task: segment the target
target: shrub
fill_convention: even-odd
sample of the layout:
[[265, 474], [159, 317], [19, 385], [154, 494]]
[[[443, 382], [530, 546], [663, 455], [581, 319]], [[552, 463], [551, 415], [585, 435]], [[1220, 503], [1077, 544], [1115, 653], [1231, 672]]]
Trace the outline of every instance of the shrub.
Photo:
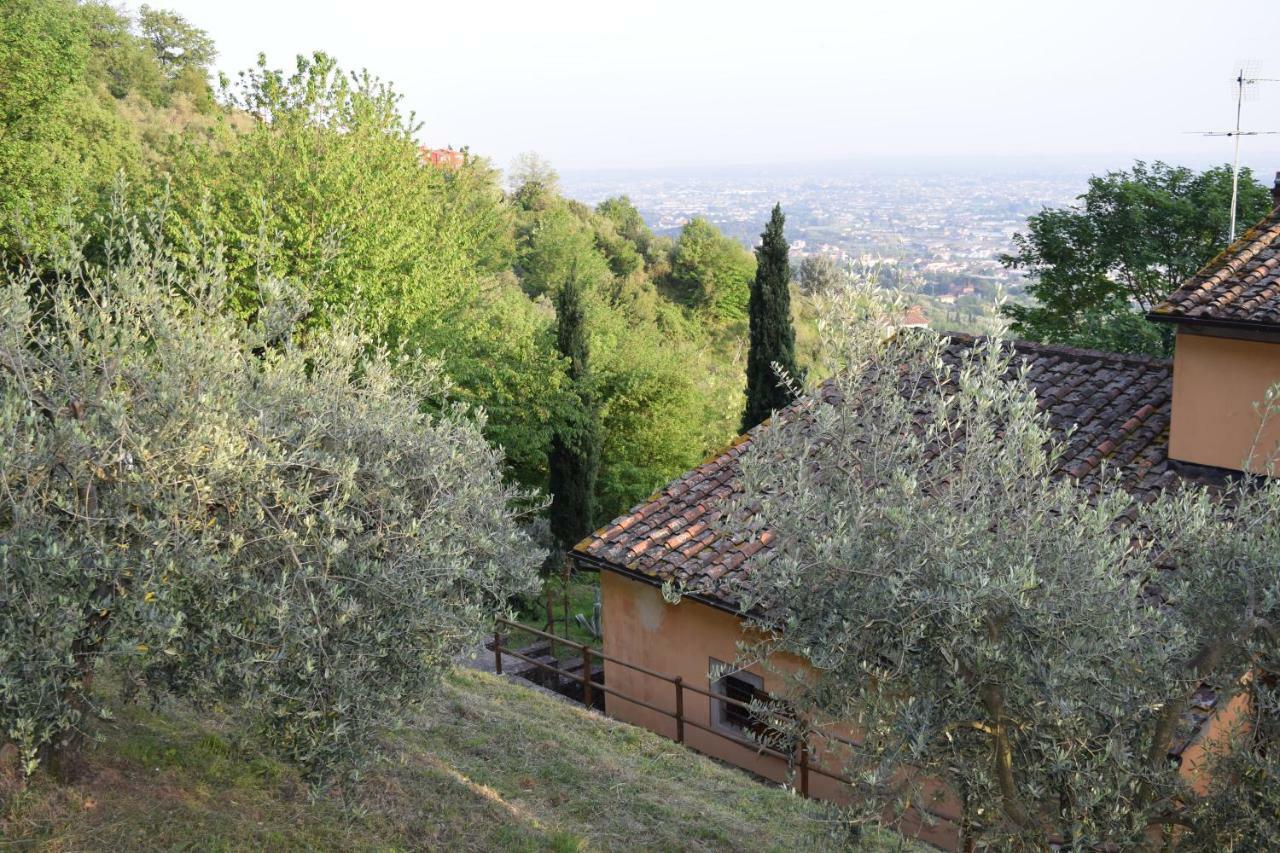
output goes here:
[[43, 757], [73, 758], [93, 706], [92, 677], [106, 659], [154, 690], [234, 703], [250, 713], [276, 750], [302, 764], [319, 783], [351, 769], [372, 749], [374, 730], [410, 710], [512, 595], [533, 591], [541, 555], [508, 507], [515, 495], [502, 481], [500, 455], [481, 438], [480, 425], [454, 405], [425, 416], [421, 402], [446, 394], [445, 380], [432, 365], [397, 364], [344, 320], [305, 335], [296, 322], [306, 309], [285, 282], [258, 282], [265, 299], [253, 326], [225, 311], [232, 290], [215, 246], [187, 248], [181, 265], [154, 228], [127, 221], [108, 229], [104, 264], [90, 264], [73, 249], [57, 260], [51, 282], [15, 273], [0, 294], [0, 724], [32, 772]]

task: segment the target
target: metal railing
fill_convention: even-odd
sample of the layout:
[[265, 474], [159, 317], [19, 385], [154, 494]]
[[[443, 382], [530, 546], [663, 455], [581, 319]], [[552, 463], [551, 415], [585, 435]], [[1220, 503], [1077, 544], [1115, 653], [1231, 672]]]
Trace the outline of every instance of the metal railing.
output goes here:
[[[807, 728], [799, 738], [794, 751], [790, 753], [744, 738], [738, 737], [690, 718], [684, 711], [684, 700], [686, 691], [750, 711], [750, 704], [726, 695], [686, 683], [681, 676], [671, 676], [605, 653], [592, 647], [499, 617], [495, 631], [493, 648], [496, 672], [501, 675], [503, 671], [502, 658], [504, 654], [524, 661], [538, 668], [581, 683], [584, 704], [591, 707], [595, 689], [674, 720], [677, 742], [685, 744], [686, 725], [754, 750], [759, 754], [774, 757], [796, 766], [798, 780], [797, 789], [802, 796], [809, 797], [809, 778], [811, 773], [846, 784], [854, 784], [850, 778], [811, 764], [809, 735], [816, 734], [854, 746], [854, 742], [834, 734]], [[671, 684], [674, 690], [674, 711], [659, 707], [604, 684], [596, 684], [590, 676], [594, 657]], [[504, 644], [503, 626], [549, 640], [554, 657], [555, 644], [577, 650], [582, 660], [581, 672], [570, 672], [543, 660], [538, 660]]]

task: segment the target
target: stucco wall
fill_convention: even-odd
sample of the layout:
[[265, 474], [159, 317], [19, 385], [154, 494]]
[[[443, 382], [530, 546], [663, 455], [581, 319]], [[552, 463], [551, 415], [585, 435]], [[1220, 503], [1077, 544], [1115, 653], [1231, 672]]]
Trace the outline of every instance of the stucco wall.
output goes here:
[[[687, 684], [705, 690], [713, 689], [709, 679], [709, 658], [730, 662], [738, 656], [737, 643], [745, 638], [737, 617], [690, 600], [673, 605], [666, 602], [657, 588], [610, 572], [601, 573], [602, 607], [605, 623], [604, 647], [607, 654], [671, 676], [681, 676]], [[753, 750], [686, 726], [686, 742], [701, 751], [730, 761], [772, 779], [783, 780], [785, 768], [780, 759], [754, 756]], [[647, 703], [675, 712], [675, 688], [670, 683], [606, 661], [604, 684]], [[675, 738], [675, 720], [610, 694], [605, 701], [608, 714]], [[710, 699], [684, 690], [684, 716], [704, 726], [712, 726]], [[755, 666], [748, 670], [762, 677], [767, 691], [773, 686], [774, 676]]]
[[1222, 707], [1218, 708], [1213, 716], [1201, 729], [1198, 736], [1183, 751], [1180, 757], [1180, 773], [1195, 792], [1202, 794], [1207, 791], [1211, 778], [1206, 768], [1215, 749], [1220, 749], [1248, 732], [1251, 711], [1248, 693], [1238, 693]]
[[[1280, 381], [1280, 344], [1215, 337], [1179, 330], [1175, 344], [1172, 421], [1169, 456], [1178, 460], [1239, 470], [1254, 444], [1260, 421], [1253, 404], [1260, 400], [1271, 385]], [[1268, 425], [1260, 445], [1262, 460], [1275, 450], [1280, 439], [1280, 418]], [[1252, 469], [1259, 471], [1263, 465], [1255, 464]]]

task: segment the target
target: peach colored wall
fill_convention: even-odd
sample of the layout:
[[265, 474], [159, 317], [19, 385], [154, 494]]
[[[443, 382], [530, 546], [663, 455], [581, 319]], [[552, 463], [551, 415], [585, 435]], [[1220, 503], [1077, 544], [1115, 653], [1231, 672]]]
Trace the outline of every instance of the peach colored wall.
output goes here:
[[[709, 658], [731, 663], [739, 655], [738, 644], [748, 638], [739, 617], [686, 598], [676, 606], [665, 601], [657, 587], [607, 571], [600, 572], [605, 654], [672, 676], [680, 676], [689, 685], [710, 691]], [[787, 769], [784, 761], [686, 724], [685, 743], [695, 749], [777, 782], [786, 779]], [[675, 712], [675, 689], [673, 684], [605, 660], [605, 685], [656, 707]], [[644, 727], [674, 739], [676, 735], [675, 719], [606, 693], [606, 711], [612, 717]], [[926, 828], [911, 820], [903, 829], [939, 846], [952, 847], [956, 844], [956, 827], [948, 821]], [[684, 712], [686, 719], [707, 727], [713, 727], [710, 698], [684, 690]], [[847, 790], [841, 783], [811, 772], [809, 778], [810, 795], [825, 800], [848, 801]], [[754, 665], [747, 670], [762, 677], [766, 691], [778, 692], [779, 675]], [[788, 656], [771, 662], [774, 668], [788, 673], [808, 666], [802, 660]], [[839, 774], [839, 761], [814, 755], [814, 764]], [[945, 806], [937, 810], [949, 817], [957, 816]]]
[[1197, 738], [1185, 748], [1181, 756], [1180, 773], [1197, 793], [1204, 794], [1208, 789], [1209, 776], [1204, 769], [1206, 762], [1210, 760], [1212, 752], [1228, 747], [1232, 740], [1244, 733], [1250, 714], [1249, 694], [1243, 692], [1235, 695], [1226, 706], [1217, 710], [1201, 729]]
[[[1176, 336], [1173, 387], [1173, 408], [1169, 456], [1178, 460], [1240, 470], [1255, 441], [1260, 423], [1254, 404], [1261, 399], [1270, 386], [1280, 381], [1280, 344], [1206, 336], [1180, 330]], [[1280, 418], [1268, 425], [1259, 448], [1263, 458], [1275, 451], [1280, 440]], [[1259, 471], [1263, 465], [1255, 463], [1252, 470]]]

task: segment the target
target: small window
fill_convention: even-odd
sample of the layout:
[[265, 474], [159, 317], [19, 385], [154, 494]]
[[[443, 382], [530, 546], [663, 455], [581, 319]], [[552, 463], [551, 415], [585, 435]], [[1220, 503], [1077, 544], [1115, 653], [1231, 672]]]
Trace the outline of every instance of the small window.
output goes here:
[[718, 678], [712, 678], [710, 685], [710, 690], [736, 702], [729, 702], [713, 698], [711, 702], [711, 722], [715, 727], [737, 734], [753, 733], [757, 737], [765, 736], [770, 730], [767, 725], [753, 716], [750, 709], [736, 703], [748, 704], [754, 700], [768, 701], [770, 697], [764, 690], [761, 677], [745, 671], [734, 671], [722, 662], [711, 658], [710, 669], [711, 674], [724, 673]]

